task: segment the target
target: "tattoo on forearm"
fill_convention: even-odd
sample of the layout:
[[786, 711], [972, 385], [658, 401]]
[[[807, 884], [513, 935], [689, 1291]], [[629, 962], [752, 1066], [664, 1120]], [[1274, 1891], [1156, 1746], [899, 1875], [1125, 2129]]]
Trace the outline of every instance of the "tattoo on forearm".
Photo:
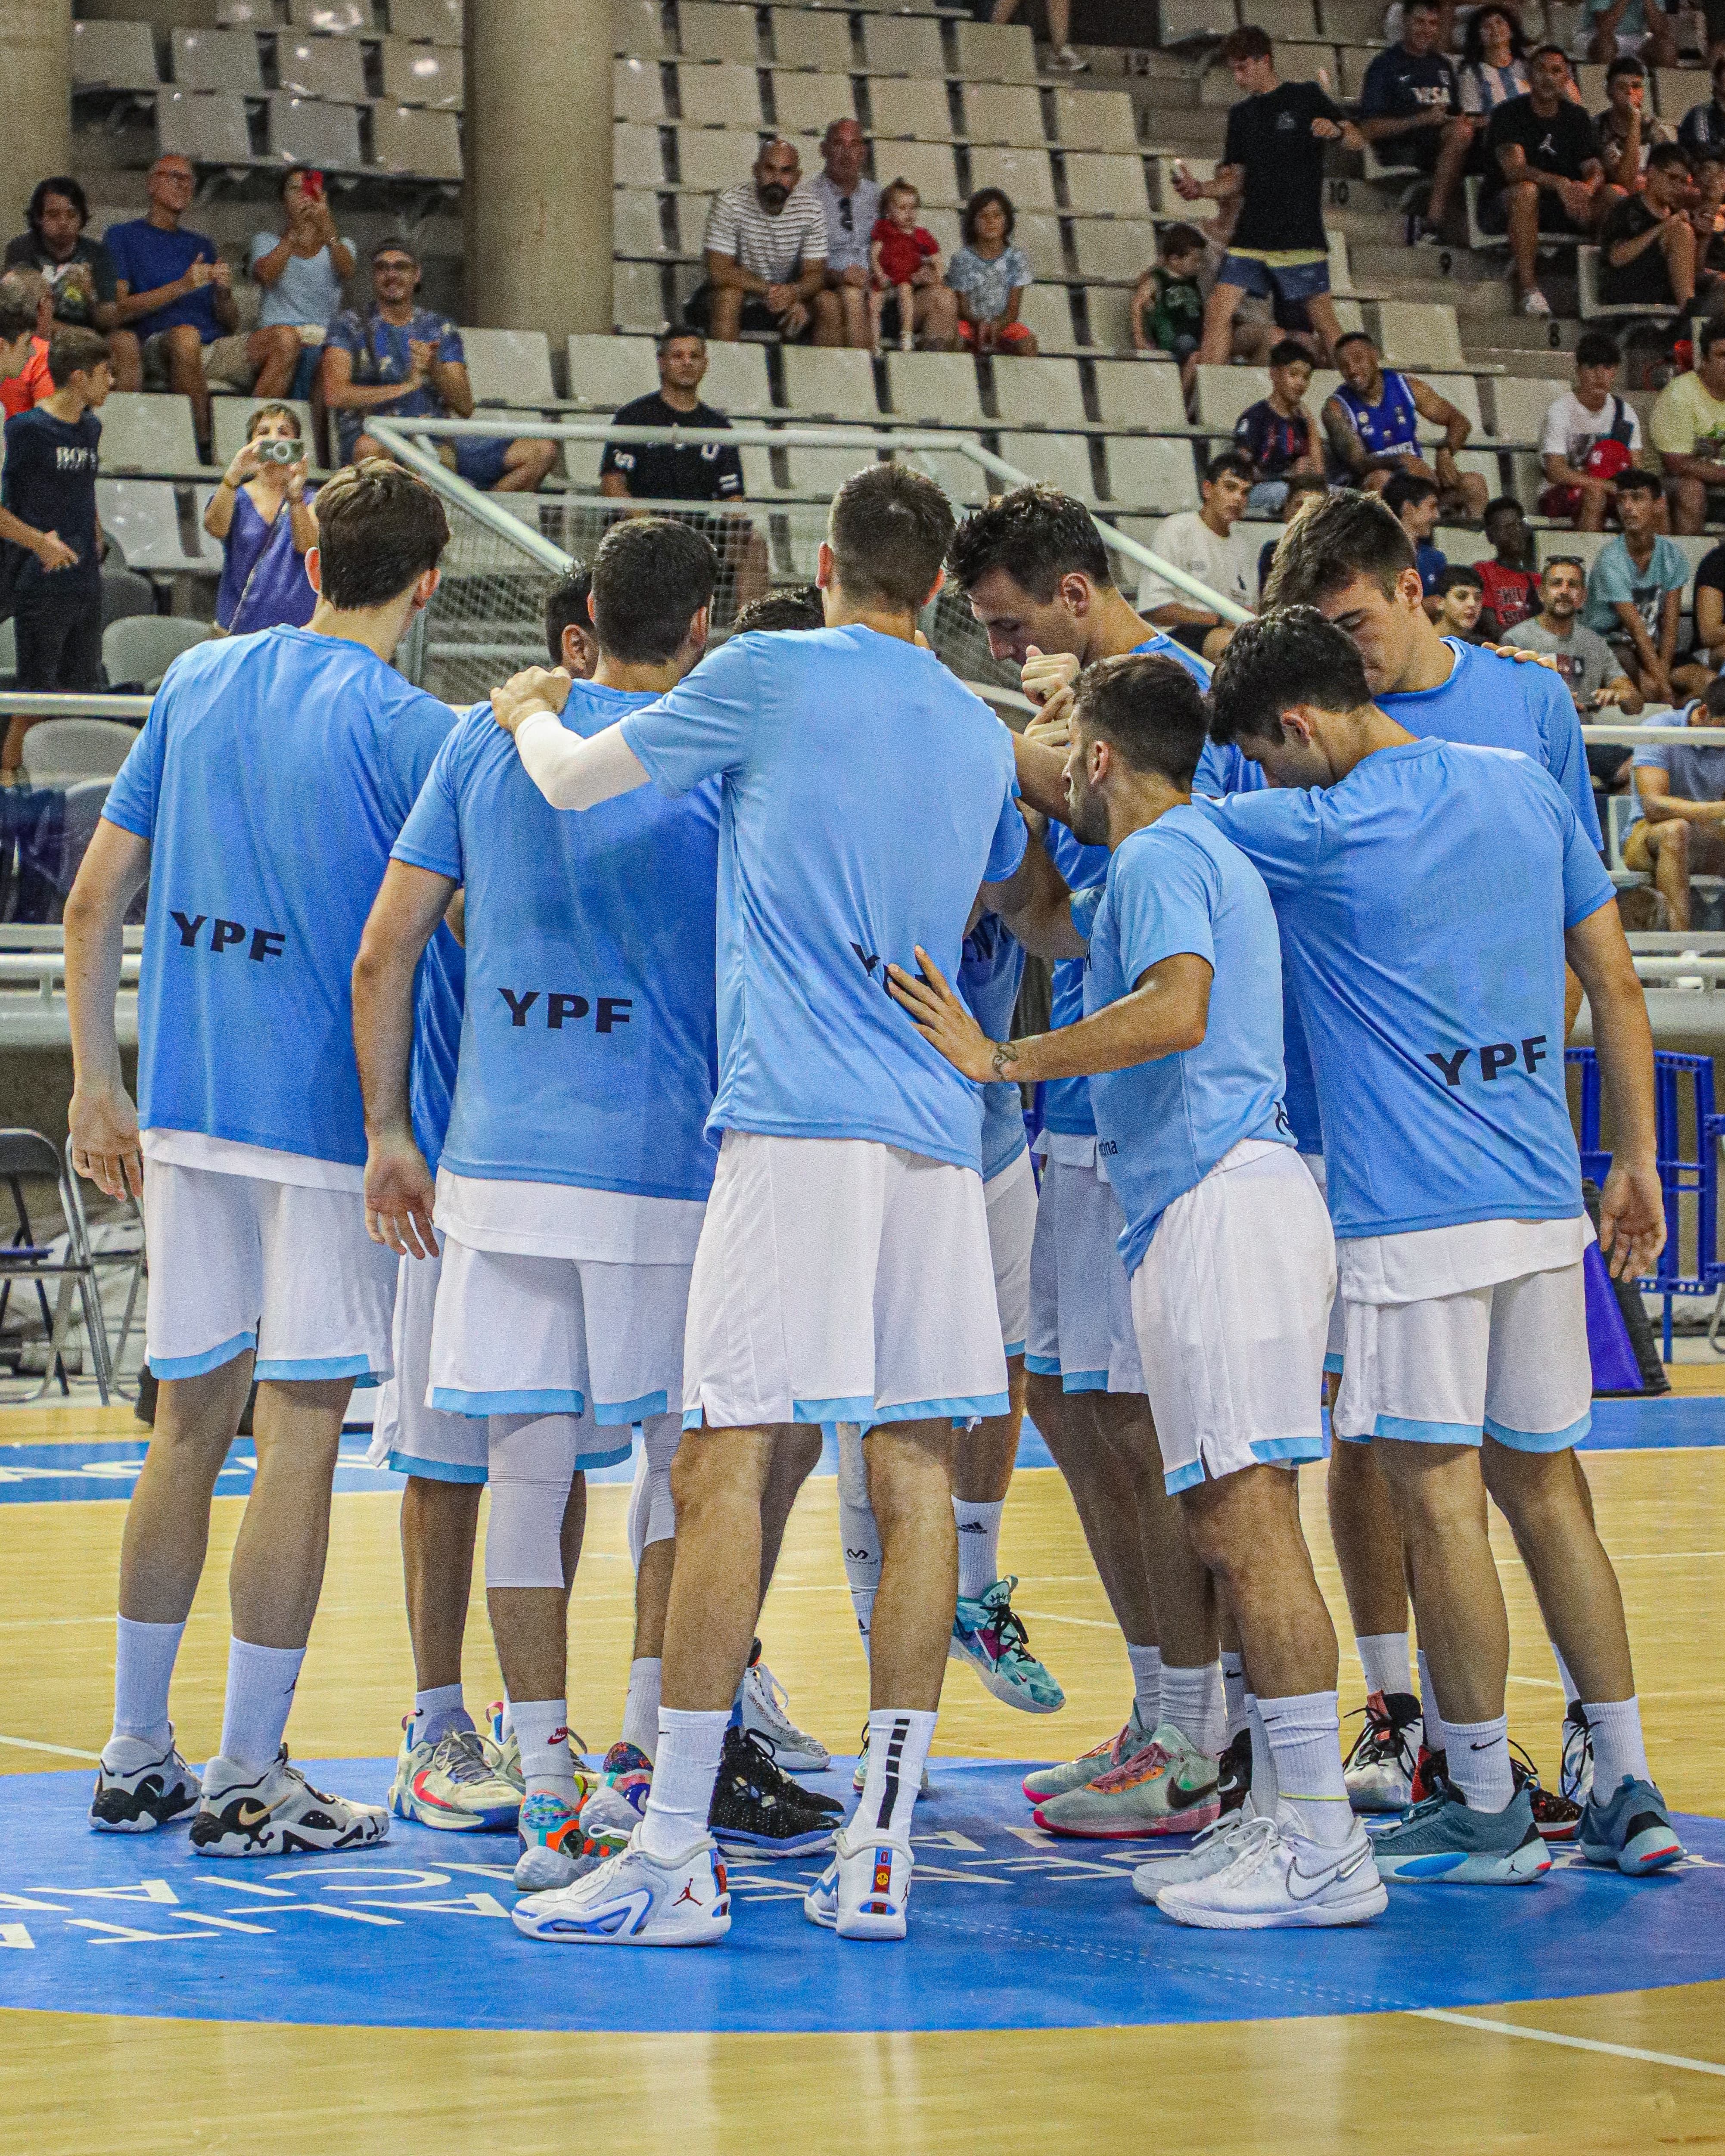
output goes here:
[[993, 1058], [993, 1069], [996, 1080], [1008, 1079], [1013, 1075], [1013, 1069], [1018, 1059], [1016, 1045], [1011, 1042], [995, 1045]]

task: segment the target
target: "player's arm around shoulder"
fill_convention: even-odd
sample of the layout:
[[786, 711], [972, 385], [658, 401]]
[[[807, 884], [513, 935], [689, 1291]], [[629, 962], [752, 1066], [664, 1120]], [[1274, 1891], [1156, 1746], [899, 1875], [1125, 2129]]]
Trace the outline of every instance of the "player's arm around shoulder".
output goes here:
[[558, 723], [573, 682], [564, 669], [526, 669], [492, 691], [490, 711], [495, 723], [515, 739], [517, 753], [536, 786], [554, 808], [584, 810], [648, 783], [649, 774], [625, 742], [619, 724], [586, 741]]
[[996, 912], [1025, 949], [1050, 961], [1083, 957], [1088, 941], [1074, 922], [1070, 888], [1042, 844], [1028, 843], [1018, 866], [1007, 880], [983, 885], [978, 899], [983, 911]]

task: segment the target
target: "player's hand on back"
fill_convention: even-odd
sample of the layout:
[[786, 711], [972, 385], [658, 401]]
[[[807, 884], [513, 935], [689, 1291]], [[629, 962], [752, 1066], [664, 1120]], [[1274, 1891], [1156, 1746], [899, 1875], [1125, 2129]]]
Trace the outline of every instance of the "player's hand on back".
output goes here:
[[922, 977], [913, 976], [895, 963], [887, 967], [889, 991], [911, 1017], [920, 1032], [950, 1062], [965, 1075], [980, 1083], [993, 1081], [1001, 1074], [995, 1069], [996, 1045], [985, 1035], [970, 1012], [921, 946], [915, 947]]
[[550, 669], [535, 666], [523, 670], [490, 693], [491, 711], [496, 723], [512, 737], [525, 719], [543, 713], [561, 714], [572, 685], [572, 677], [564, 668]]
[[436, 1255], [437, 1246], [431, 1228], [435, 1187], [428, 1167], [409, 1132], [397, 1136], [371, 1139], [365, 1174], [364, 1194], [367, 1231], [373, 1241], [385, 1245], [397, 1254], [420, 1258]]
[[134, 1104], [123, 1088], [108, 1089], [75, 1088], [68, 1112], [74, 1171], [95, 1183], [108, 1197], [116, 1200], [142, 1197], [143, 1170], [137, 1115]]
[[1561, 673], [1556, 656], [1502, 644], [1486, 642], [1480, 647], [1495, 655], [1519, 663], [1532, 663]]

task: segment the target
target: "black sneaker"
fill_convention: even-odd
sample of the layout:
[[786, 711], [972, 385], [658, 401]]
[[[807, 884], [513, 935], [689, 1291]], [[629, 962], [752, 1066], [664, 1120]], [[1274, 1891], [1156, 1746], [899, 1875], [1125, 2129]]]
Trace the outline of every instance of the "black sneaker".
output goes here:
[[1365, 1724], [1344, 1765], [1344, 1778], [1352, 1808], [1358, 1814], [1400, 1814], [1415, 1800], [1414, 1784], [1423, 1718], [1418, 1700], [1409, 1694], [1373, 1694], [1368, 1700]]
[[1560, 1770], [1560, 1792], [1564, 1798], [1584, 1806], [1590, 1798], [1593, 1779], [1593, 1734], [1579, 1701], [1568, 1702], [1563, 1732], [1563, 1745]]
[[800, 1856], [830, 1847], [835, 1814], [843, 1810], [831, 1799], [809, 1791], [778, 1768], [768, 1749], [753, 1733], [734, 1726], [727, 1729], [709, 1814], [708, 1830], [723, 1851], [754, 1851], [773, 1858]]
[[1250, 1727], [1242, 1729], [1229, 1743], [1219, 1762], [1218, 1788], [1221, 1818], [1240, 1810], [1250, 1788], [1252, 1762]]

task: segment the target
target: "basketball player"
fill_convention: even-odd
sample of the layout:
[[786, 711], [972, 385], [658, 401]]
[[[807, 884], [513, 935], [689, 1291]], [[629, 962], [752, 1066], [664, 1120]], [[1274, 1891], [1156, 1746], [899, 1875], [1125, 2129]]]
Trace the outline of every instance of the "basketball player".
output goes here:
[[[388, 1813], [311, 1789], [281, 1742], [324, 1573], [331, 1489], [343, 1413], [357, 1376], [388, 1377], [395, 1265], [364, 1233], [364, 1124], [351, 1032], [350, 969], [392, 845], [452, 721], [449, 708], [409, 685], [388, 663], [408, 626], [434, 593], [449, 526], [437, 495], [398, 465], [370, 459], [331, 480], [307, 571], [320, 595], [311, 623], [200, 645], [175, 662], [108, 800], [67, 907], [68, 993], [74, 1055], [74, 1164], [112, 1197], [142, 1194], [151, 1276], [146, 1349], [161, 1384], [156, 1430], [130, 1506], [122, 1545], [114, 1731], [103, 1752], [90, 1816], [98, 1829], [146, 1831], [198, 1804], [192, 1845], [212, 1856], [270, 1856], [359, 1846], [385, 1837]], [[167, 1698], [177, 1651], [205, 1558], [210, 1499], [255, 1375], [257, 1468], [229, 1573], [233, 1626], [221, 1748], [198, 1783], [172, 1743]], [[148, 874], [136, 1111], [122, 1086], [113, 1013], [126, 906]]]

